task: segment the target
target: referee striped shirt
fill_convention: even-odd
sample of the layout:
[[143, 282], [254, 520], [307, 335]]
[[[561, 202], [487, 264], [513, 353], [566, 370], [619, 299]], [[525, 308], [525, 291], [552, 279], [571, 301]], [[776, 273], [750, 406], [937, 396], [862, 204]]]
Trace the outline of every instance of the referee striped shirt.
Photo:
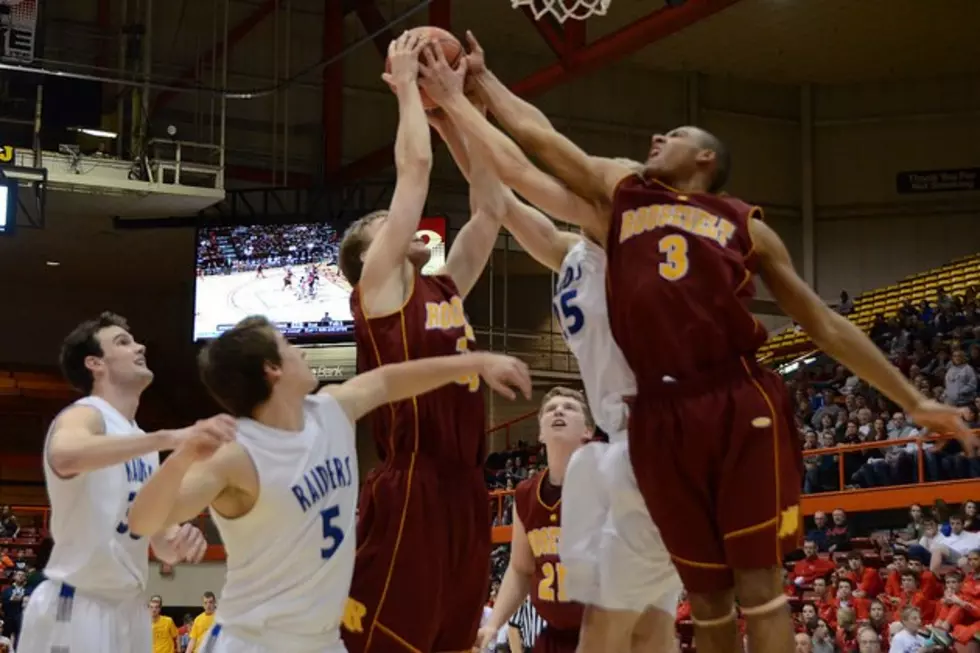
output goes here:
[[537, 638], [541, 633], [547, 624], [539, 615], [528, 597], [510, 620], [509, 625], [518, 629], [525, 651], [530, 651], [534, 646]]

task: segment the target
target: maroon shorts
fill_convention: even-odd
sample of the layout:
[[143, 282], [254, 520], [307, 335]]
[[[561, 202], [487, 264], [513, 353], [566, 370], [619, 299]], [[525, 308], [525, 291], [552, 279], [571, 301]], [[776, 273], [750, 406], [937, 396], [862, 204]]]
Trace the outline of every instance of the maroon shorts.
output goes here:
[[404, 454], [370, 473], [361, 491], [357, 539], [358, 544], [348, 612], [359, 618], [345, 619], [343, 638], [349, 653], [432, 652], [469, 650], [473, 646], [488, 593], [490, 570], [490, 539], [489, 500], [482, 469], [460, 469], [450, 466], [436, 466], [429, 458]]
[[640, 384], [629, 427], [629, 452], [640, 492], [688, 591], [702, 593], [732, 588], [734, 569], [760, 569], [781, 566], [783, 554], [797, 547], [801, 523], [799, 504], [802, 469], [801, 449], [786, 388], [778, 375], [743, 359], [685, 382]]
[[547, 625], [536, 640], [532, 652], [535, 653], [576, 653], [579, 640], [579, 630], [568, 630], [554, 629]]

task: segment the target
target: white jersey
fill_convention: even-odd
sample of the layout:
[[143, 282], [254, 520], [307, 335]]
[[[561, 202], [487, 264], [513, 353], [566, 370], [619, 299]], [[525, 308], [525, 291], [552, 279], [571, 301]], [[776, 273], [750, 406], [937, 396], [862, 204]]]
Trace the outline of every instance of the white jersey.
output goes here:
[[562, 263], [559, 284], [553, 302], [555, 311], [570, 349], [578, 361], [587, 399], [597, 425], [613, 440], [625, 439], [627, 411], [623, 398], [636, 394], [636, 382], [634, 376], [621, 351], [612, 336], [606, 301], [606, 254], [600, 246], [583, 238], [568, 251]]
[[[70, 478], [60, 478], [49, 465], [47, 450], [50, 429], [45, 443], [44, 470], [47, 489], [51, 504], [50, 529], [54, 543], [50, 558], [44, 573], [48, 579], [74, 586], [80, 593], [115, 601], [125, 601], [140, 597], [146, 587], [148, 575], [148, 538], [136, 538], [130, 533], [127, 519], [129, 507], [139, 490], [159, 465], [159, 455], [155, 452], [138, 457], [125, 463], [79, 474]], [[112, 436], [130, 436], [144, 433], [135, 422], [130, 421], [101, 397], [89, 396], [76, 401], [72, 406], [89, 406], [98, 410], [102, 417], [106, 434]]]
[[339, 630], [353, 574], [355, 546], [355, 512], [358, 487], [358, 473], [354, 426], [338, 402], [329, 395], [308, 396], [304, 404], [304, 429], [300, 432], [284, 432], [248, 419], [239, 419], [237, 440], [248, 452], [256, 470], [261, 492], [249, 513], [234, 519], [224, 519], [213, 508], [210, 513], [221, 535], [227, 553], [227, 576], [215, 620], [228, 634], [268, 650], [301, 653], [325, 651], [341, 647]]

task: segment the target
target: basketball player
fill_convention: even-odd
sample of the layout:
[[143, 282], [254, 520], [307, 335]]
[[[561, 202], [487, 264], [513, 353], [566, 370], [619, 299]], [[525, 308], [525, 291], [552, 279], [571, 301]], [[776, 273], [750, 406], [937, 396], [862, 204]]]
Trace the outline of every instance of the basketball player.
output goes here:
[[227, 550], [227, 578], [214, 624], [201, 650], [211, 653], [339, 653], [346, 650], [340, 639], [340, 621], [353, 631], [363, 627], [364, 612], [345, 611], [354, 563], [355, 504], [358, 485], [354, 422], [379, 406], [423, 394], [468, 374], [479, 375], [504, 395], [514, 397], [509, 385], [530, 396], [530, 378], [526, 365], [510, 357], [485, 353], [437, 357], [383, 366], [310, 396], [317, 384], [301, 350], [291, 344], [263, 317], [247, 318], [209, 344], [200, 354], [201, 377], [212, 396], [238, 420], [237, 441], [226, 444], [208, 434], [189, 441], [168, 458], [137, 496], [130, 514], [130, 525], [135, 533], [153, 532], [196, 515], [208, 506]]
[[25, 610], [22, 633], [17, 650], [26, 653], [43, 653], [70, 648], [73, 653], [144, 653], [152, 648], [151, 624], [146, 612], [145, 590], [148, 576], [148, 544], [152, 544], [156, 557], [164, 562], [199, 561], [207, 548], [201, 531], [188, 525], [138, 536], [131, 531], [126, 513], [137, 492], [158, 466], [158, 451], [177, 448], [185, 441], [205, 434], [218, 442], [233, 438], [234, 422], [223, 415], [180, 430], [144, 433], [134, 421], [141, 394], [154, 378], [145, 359], [146, 348], [135, 340], [123, 318], [108, 312], [79, 324], [65, 339], [59, 357], [67, 381], [85, 395], [55, 417], [46, 439], [43, 465], [51, 508], [50, 529], [54, 542], [44, 573], [46, 580], [36, 588]]
[[[565, 590], [569, 597], [587, 606], [579, 646], [581, 652], [672, 650], [675, 643], [674, 619], [681, 585], [658, 532], [648, 514], [629, 463], [626, 443], [627, 397], [636, 394], [635, 380], [610, 332], [605, 302], [605, 253], [599, 245], [576, 234], [561, 231], [540, 212], [518, 201], [508, 190], [503, 223], [532, 258], [557, 273], [560, 283], [553, 304], [568, 345], [578, 359], [591, 412], [613, 444], [595, 442], [576, 450], [567, 469], [562, 502], [562, 537], [558, 546], [566, 576]], [[429, 111], [431, 121], [449, 146], [465, 177], [471, 157], [487, 157], [478, 138], [470, 141], [469, 153], [456, 127], [439, 111]], [[493, 636], [486, 624], [480, 630], [481, 642]]]
[[[350, 599], [365, 614], [363, 630], [344, 630], [345, 643], [353, 653], [417, 650], [433, 653], [468, 650], [475, 638], [489, 584], [490, 524], [487, 513], [489, 498], [483, 474], [486, 452], [483, 397], [478, 376], [468, 375], [437, 391], [383, 408], [375, 414], [373, 428], [383, 463], [367, 477], [359, 508], [358, 549]], [[400, 116], [395, 152], [397, 179], [390, 209], [358, 219], [345, 233], [340, 249], [340, 269], [354, 288], [351, 299], [360, 370], [374, 369], [382, 364], [466, 352], [476, 339], [464, 313], [463, 300], [479, 278], [499, 231], [499, 194], [485, 191], [486, 167], [470, 170], [473, 216], [458, 234], [443, 269], [430, 276], [419, 272], [428, 259], [428, 249], [415, 237], [428, 191], [432, 154], [429, 129], [417, 86], [418, 56], [425, 42], [407, 32], [390, 46], [391, 72], [384, 77], [396, 92]]]
[[[564, 183], [556, 184], [534, 167], [516, 146], [487, 123], [456, 88], [441, 106], [467, 138], [478, 138], [492, 144], [492, 161], [504, 182], [547, 213], [575, 222], [607, 249], [610, 324], [616, 340], [637, 377], [638, 391], [629, 431], [630, 456], [640, 490], [690, 594], [699, 651], [735, 651], [738, 645], [733, 605], [735, 595], [747, 620], [753, 653], [781, 653], [793, 647], [792, 623], [780, 587], [781, 552], [795, 548], [799, 527], [800, 452], [785, 387], [776, 374], [755, 364], [754, 354], [767, 335], [745, 306], [753, 292], [751, 277], [758, 270], [782, 309], [808, 332], [819, 347], [876, 386], [921, 425], [936, 431], [956, 433], [971, 454], [978, 445], [955, 409], [924, 399], [856, 326], [830, 309], [796, 274], [783, 242], [761, 219], [761, 211], [734, 198], [715, 194], [723, 187], [730, 168], [728, 152], [716, 136], [694, 126], [655, 135], [645, 168], [639, 175], [620, 161], [589, 156], [560, 134], [528, 117], [533, 111], [487, 72], [478, 45], [466, 64], [487, 107], [522, 146], [541, 159]], [[437, 52], [429, 76], [450, 87], [457, 77]]]
[[555, 387], [546, 394], [539, 411], [539, 438], [545, 447], [549, 468], [518, 484], [515, 495], [510, 558], [490, 618], [480, 631], [481, 638], [474, 647], [473, 651], [483, 651], [530, 594], [532, 604], [547, 625], [534, 644], [534, 653], [576, 653], [584, 606], [568, 597], [565, 584], [566, 574], [558, 549], [562, 526], [561, 514], [562, 486], [571, 456], [593, 436], [594, 424], [584, 397], [581, 393], [564, 387]]

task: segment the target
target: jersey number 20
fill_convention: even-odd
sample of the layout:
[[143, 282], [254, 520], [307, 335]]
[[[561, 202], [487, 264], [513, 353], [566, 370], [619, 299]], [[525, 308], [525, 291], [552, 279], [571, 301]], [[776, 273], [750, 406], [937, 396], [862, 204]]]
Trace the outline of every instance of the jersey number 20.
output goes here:
[[345, 538], [345, 533], [341, 528], [333, 523], [340, 515], [340, 510], [339, 506], [335, 505], [320, 511], [322, 522], [322, 533], [327, 545], [321, 549], [321, 557], [328, 561], [336, 552]]

